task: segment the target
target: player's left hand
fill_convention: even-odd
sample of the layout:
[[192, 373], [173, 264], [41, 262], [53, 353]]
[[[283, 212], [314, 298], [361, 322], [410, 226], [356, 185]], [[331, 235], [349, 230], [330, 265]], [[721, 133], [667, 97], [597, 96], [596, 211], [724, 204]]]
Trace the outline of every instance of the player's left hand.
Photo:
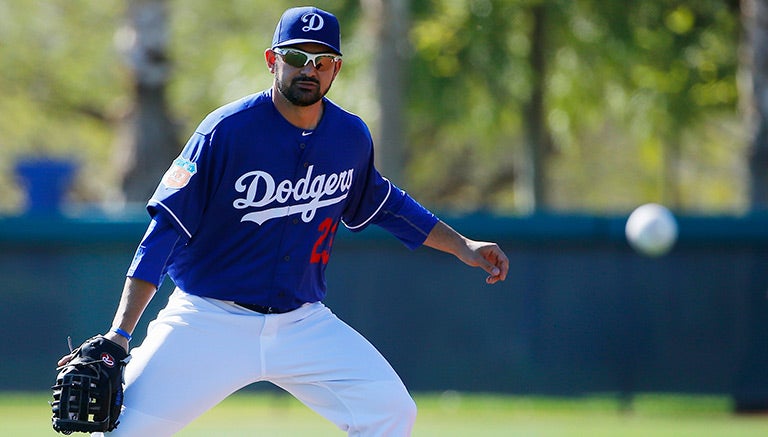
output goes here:
[[480, 267], [490, 275], [486, 279], [486, 283], [491, 284], [505, 280], [509, 269], [509, 260], [497, 243], [472, 240], [463, 236], [442, 221], [438, 221], [428, 235], [424, 242], [426, 246], [452, 254], [469, 266]]
[[486, 283], [491, 284], [505, 280], [509, 269], [509, 261], [506, 255], [496, 243], [480, 241], [468, 240], [467, 246], [471, 251], [471, 256], [467, 259], [462, 260], [470, 266], [476, 266], [481, 268], [490, 274], [486, 279]]

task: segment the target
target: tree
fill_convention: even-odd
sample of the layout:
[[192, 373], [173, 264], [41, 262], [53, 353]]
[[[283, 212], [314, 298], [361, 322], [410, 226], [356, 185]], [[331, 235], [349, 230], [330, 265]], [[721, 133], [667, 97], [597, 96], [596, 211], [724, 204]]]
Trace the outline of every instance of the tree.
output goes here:
[[410, 48], [407, 38], [409, 0], [361, 0], [365, 15], [364, 20], [370, 24], [376, 47], [374, 64], [376, 92], [379, 109], [379, 123], [376, 160], [381, 172], [394, 181], [400, 183], [402, 169], [405, 164], [403, 152], [406, 139], [403, 116], [405, 81], [404, 77]]
[[518, 2], [489, 0], [485, 1], [442, 1], [414, 3], [411, 36], [414, 52], [409, 67], [407, 88], [408, 126], [408, 176], [418, 197], [444, 209], [473, 210], [478, 208], [499, 209], [524, 208], [530, 196], [522, 194], [519, 174], [526, 174], [523, 165], [523, 107], [531, 95], [530, 69], [528, 65], [530, 25], [528, 9]]
[[133, 108], [124, 121], [117, 148], [118, 166], [121, 172], [123, 193], [128, 203], [143, 203], [150, 197], [159, 179], [179, 150], [179, 142], [174, 122], [168, 108], [166, 91], [170, 78], [168, 8], [166, 0], [138, 0], [129, 2], [127, 23], [120, 33], [121, 48], [132, 71]]
[[[501, 213], [519, 213], [541, 208], [557, 211], [616, 212], [650, 200], [668, 200], [685, 210], [728, 212], [745, 210], [749, 202], [746, 150], [748, 142], [736, 105], [736, 50], [739, 31], [738, 0], [620, 2], [595, 0], [318, 0], [318, 6], [335, 11], [341, 20], [345, 60], [343, 79], [334, 84], [330, 97], [367, 119], [376, 138], [378, 163], [383, 171], [427, 204], [439, 210], [491, 210]], [[76, 156], [82, 164], [73, 199], [85, 203], [112, 202], [114, 189], [135, 191], [130, 200], [142, 203], [182, 144], [175, 132], [190, 133], [206, 113], [221, 104], [268, 86], [272, 78], [264, 71], [262, 52], [270, 40], [276, 16], [289, 4], [283, 1], [254, 0], [253, 7], [243, 8], [241, 2], [123, 0], [48, 2], [0, 1], [0, 40], [5, 41], [0, 58], [0, 132], [0, 211], [12, 211], [18, 200], [8, 169], [18, 155], [33, 153]], [[140, 32], [132, 17], [117, 35], [129, 63], [120, 63], [112, 42], [121, 19], [152, 8], [160, 12], [158, 24]], [[763, 150], [753, 146], [752, 178], [764, 176]], [[122, 152], [121, 170], [107, 162], [111, 150]], [[751, 196], [758, 196], [765, 184], [754, 181]], [[154, 38], [154, 49], [138, 36]], [[381, 42], [372, 44], [374, 30]]]
[[763, 210], [768, 209], [768, 0], [742, 0], [743, 26], [746, 32], [746, 37], [744, 41], [742, 58], [743, 70], [751, 79], [751, 84], [742, 95], [743, 105], [748, 111], [752, 126], [751, 148], [749, 156], [750, 202], [752, 210]]
[[0, 133], [0, 214], [15, 213], [21, 205], [21, 188], [13, 177], [12, 165], [18, 160], [33, 157], [47, 157], [76, 161], [81, 177], [77, 178], [70, 198], [81, 201], [106, 198], [114, 180], [112, 169], [105, 162], [111, 144], [114, 115], [124, 94], [119, 84], [120, 68], [112, 43], [113, 23], [122, 10], [119, 0], [106, 0], [96, 3], [74, 0], [66, 2], [25, 2], [21, 0], [0, 2], [0, 110]]
[[545, 96], [546, 92], [547, 62], [547, 7], [546, 3], [531, 5], [532, 24], [530, 34], [531, 47], [529, 58], [531, 73], [531, 92], [524, 110], [525, 114], [526, 149], [528, 162], [526, 166], [529, 177], [528, 185], [531, 199], [531, 208], [538, 211], [547, 210], [552, 208], [549, 198], [548, 180], [546, 172], [548, 155], [551, 149], [551, 140], [546, 118]]
[[663, 201], [678, 209], [721, 208], [738, 208], [741, 183], [737, 173], [722, 170], [736, 166], [740, 156], [740, 139], [730, 131], [736, 114], [735, 50], [738, 34], [738, 3], [713, 0], [691, 2], [645, 1], [641, 2], [569, 1], [437, 1], [415, 4], [412, 34], [415, 52], [410, 69], [409, 101], [410, 143], [409, 174], [416, 182], [417, 195], [451, 208], [527, 211], [536, 208], [563, 210], [626, 210], [648, 200]]
[[[766, 210], [768, 206], [768, 93], [768, 30], [768, 0], [742, 0], [742, 23], [746, 33], [742, 47], [742, 71], [751, 78], [751, 85], [745, 88], [741, 96], [752, 125], [752, 133], [749, 163], [750, 206], [752, 210]], [[764, 254], [756, 247], [752, 262], [746, 266], [748, 274], [753, 278], [746, 303], [748, 310], [746, 318], [743, 322], [746, 329], [746, 339], [737, 376], [734, 381], [733, 396], [735, 411], [741, 413], [765, 413], [768, 409], [768, 370], [765, 365], [768, 355], [765, 345], [768, 334], [768, 302], [765, 295], [765, 271], [756, 260]]]

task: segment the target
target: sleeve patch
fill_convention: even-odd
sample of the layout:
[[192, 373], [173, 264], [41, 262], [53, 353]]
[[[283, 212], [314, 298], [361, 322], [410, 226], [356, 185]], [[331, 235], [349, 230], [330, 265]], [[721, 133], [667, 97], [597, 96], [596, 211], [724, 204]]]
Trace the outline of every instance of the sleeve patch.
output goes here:
[[162, 178], [162, 182], [167, 188], [179, 189], [185, 187], [189, 182], [191, 178], [197, 171], [197, 164], [185, 158], [181, 158], [181, 157], [176, 159]]

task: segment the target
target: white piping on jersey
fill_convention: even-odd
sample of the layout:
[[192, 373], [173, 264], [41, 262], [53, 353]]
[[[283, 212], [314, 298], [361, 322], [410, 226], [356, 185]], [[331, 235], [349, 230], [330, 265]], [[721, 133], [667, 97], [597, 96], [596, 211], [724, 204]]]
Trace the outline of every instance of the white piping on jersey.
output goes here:
[[170, 214], [173, 219], [190, 239], [193, 238], [191, 234], [179, 219], [173, 212], [173, 211], [161, 202], [151, 198], [150, 204], [155, 204], [160, 206]]
[[386, 195], [376, 210], [365, 220], [359, 225], [351, 226], [345, 222], [342, 221], [346, 227], [350, 230], [354, 230], [360, 228], [364, 226], [373, 219], [373, 217], [377, 215], [390, 196], [392, 185], [388, 179], [382, 178], [387, 181], [388, 185], [388, 190]]
[[388, 213], [395, 217], [402, 220], [407, 224], [417, 231], [421, 234], [425, 236], [425, 237], [429, 235], [429, 232], [427, 232], [421, 228], [419, 227], [405, 216], [404, 215]]

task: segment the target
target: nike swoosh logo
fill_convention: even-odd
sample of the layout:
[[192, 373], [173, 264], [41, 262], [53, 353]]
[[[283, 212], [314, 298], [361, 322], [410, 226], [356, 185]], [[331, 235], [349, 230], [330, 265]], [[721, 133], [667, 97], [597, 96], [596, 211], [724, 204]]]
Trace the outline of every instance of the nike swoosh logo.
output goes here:
[[312, 132], [314, 131], [303, 131], [302, 134], [302, 136], [308, 136], [314, 133]]

